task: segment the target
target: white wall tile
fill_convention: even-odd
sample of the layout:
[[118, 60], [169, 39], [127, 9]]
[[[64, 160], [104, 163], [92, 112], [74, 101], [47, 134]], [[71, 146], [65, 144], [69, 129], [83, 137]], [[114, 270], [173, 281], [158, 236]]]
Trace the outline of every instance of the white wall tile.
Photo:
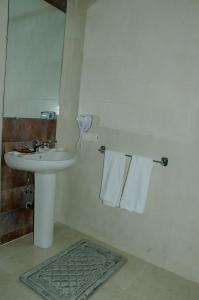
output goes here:
[[[58, 217], [60, 221], [96, 237], [113, 245], [190, 279], [199, 282], [198, 272], [199, 250], [197, 235], [199, 226], [198, 215], [198, 181], [199, 115], [199, 70], [198, 66], [199, 54], [198, 24], [199, 20], [199, 2], [187, 0], [97, 0], [89, 4], [87, 14], [79, 102], [79, 113], [91, 113], [98, 117], [98, 124], [93, 126], [92, 131], [100, 135], [99, 143], [84, 142], [79, 153], [79, 160], [66, 178], [70, 187], [66, 195], [67, 201], [63, 199]], [[164, 155], [170, 157], [167, 169], [155, 164], [145, 211], [142, 216], [101, 205], [99, 194], [103, 163], [103, 156], [96, 150], [103, 144], [112, 150], [141, 155], [157, 159]], [[66, 88], [64, 98], [68, 97]], [[65, 133], [62, 128], [62, 138]]]

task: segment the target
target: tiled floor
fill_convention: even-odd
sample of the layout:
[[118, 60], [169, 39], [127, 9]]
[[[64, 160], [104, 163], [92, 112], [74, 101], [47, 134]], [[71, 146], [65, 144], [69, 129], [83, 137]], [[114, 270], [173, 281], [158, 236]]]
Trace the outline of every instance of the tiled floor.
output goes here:
[[[199, 285], [186, 280], [143, 261], [130, 255], [125, 254], [128, 258], [128, 263], [105, 284], [96, 291], [90, 298], [92, 300], [108, 300], [112, 299], [117, 300], [199, 300]], [[53, 246], [49, 249], [40, 249], [33, 246], [31, 234], [0, 247], [0, 300], [7, 300], [18, 299], [23, 300], [36, 300], [42, 299], [21, 283], [18, 280], [19, 275], [72, 244], [83, 238], [88, 238], [83, 234], [62, 225], [58, 224], [55, 227], [55, 241]], [[115, 250], [119, 253], [122, 251]]]

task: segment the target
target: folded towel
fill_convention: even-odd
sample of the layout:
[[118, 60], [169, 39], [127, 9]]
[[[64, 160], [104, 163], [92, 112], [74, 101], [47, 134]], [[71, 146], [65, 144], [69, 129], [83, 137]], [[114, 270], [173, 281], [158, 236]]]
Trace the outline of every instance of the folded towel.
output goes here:
[[101, 188], [100, 197], [103, 201], [104, 204], [114, 207], [118, 207], [121, 199], [122, 190], [123, 190], [124, 179], [125, 169], [126, 159], [125, 154], [119, 152], [107, 151], [106, 149], [105, 154], [103, 172], [102, 183]]
[[140, 214], [144, 212], [145, 205], [149, 186], [151, 173], [152, 172], [153, 164], [153, 160], [146, 158], [138, 156], [133, 156], [131, 161], [129, 170], [127, 178], [121, 200], [120, 207], [126, 209], [130, 211], [134, 211]]

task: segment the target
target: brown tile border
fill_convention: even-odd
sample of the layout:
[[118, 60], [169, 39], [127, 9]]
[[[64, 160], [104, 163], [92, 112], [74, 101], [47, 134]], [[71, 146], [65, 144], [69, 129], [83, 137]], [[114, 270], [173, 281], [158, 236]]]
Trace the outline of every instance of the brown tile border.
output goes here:
[[24, 192], [25, 190], [25, 186], [20, 186], [20, 187], [9, 189], [3, 190], [1, 193], [1, 211], [2, 213], [5, 212], [19, 208], [24, 208], [25, 206], [25, 196]]
[[4, 118], [3, 121], [3, 128], [2, 141], [5, 142], [22, 142], [31, 141], [35, 139], [44, 140], [52, 139], [55, 137], [56, 127], [56, 120], [48, 120], [25, 118]]
[[29, 225], [27, 226], [26, 226], [17, 230], [15, 230], [15, 231], [4, 234], [0, 237], [0, 244], [3, 244], [13, 240], [29, 233], [33, 232], [33, 225]]

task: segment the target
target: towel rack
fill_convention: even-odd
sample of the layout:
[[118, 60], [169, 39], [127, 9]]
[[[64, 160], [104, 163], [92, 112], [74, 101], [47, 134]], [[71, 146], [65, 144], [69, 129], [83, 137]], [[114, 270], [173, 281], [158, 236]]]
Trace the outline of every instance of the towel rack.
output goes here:
[[[168, 158], [166, 157], [162, 157], [161, 160], [153, 160], [153, 162], [161, 164], [163, 166], [167, 166], [168, 164]], [[104, 154], [106, 149], [106, 148], [105, 146], [101, 146], [98, 150], [100, 153]], [[124, 155], [127, 157], [133, 158], [132, 157], [132, 155], [126, 154]]]

